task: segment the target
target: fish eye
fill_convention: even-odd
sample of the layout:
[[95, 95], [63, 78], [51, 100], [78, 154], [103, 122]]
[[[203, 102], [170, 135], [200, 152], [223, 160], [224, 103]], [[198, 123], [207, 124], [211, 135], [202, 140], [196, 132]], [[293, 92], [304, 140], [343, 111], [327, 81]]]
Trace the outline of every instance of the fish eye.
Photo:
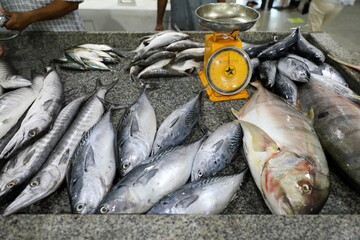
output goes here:
[[84, 203], [80, 203], [75, 206], [77, 207], [75, 207], [77, 212], [80, 212], [85, 208], [86, 204]]
[[200, 170], [198, 170], [198, 177], [202, 177], [203, 176], [203, 172]]
[[12, 181], [10, 182], [6, 185], [6, 188], [10, 188], [9, 189], [14, 187], [15, 185], [16, 184]]
[[130, 163], [124, 163], [122, 166], [122, 167], [124, 170], [127, 169], [130, 165]]
[[30, 183], [30, 187], [34, 187], [39, 186], [40, 183], [38, 179], [35, 180]]
[[33, 129], [29, 131], [28, 135], [29, 137], [33, 137], [37, 135], [38, 132], [37, 129]]
[[304, 182], [300, 184], [301, 190], [302, 192], [306, 194], [310, 194], [312, 190], [312, 188], [311, 184], [307, 183], [308, 182]]
[[103, 206], [103, 207], [100, 208], [100, 213], [104, 214], [109, 212], [109, 209], [108, 208]]

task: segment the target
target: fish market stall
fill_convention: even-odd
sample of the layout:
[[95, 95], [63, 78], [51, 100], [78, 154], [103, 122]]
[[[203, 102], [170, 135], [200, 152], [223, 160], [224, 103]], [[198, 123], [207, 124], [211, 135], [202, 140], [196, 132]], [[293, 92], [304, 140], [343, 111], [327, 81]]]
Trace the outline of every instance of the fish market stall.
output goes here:
[[[358, 238], [360, 230], [360, 194], [350, 187], [330, 163], [330, 184], [329, 197], [318, 215], [285, 216], [272, 215], [254, 181], [249, 173], [247, 173], [235, 197], [220, 215], [166, 215], [144, 214], [115, 214], [105, 215], [101, 214], [83, 215], [72, 214], [67, 187], [65, 182], [51, 195], [9, 216], [0, 216], [1, 229], [0, 234], [1, 239], [54, 237], [59, 238], [112, 238], [116, 237], [131, 238], [158, 238], [162, 237], [171, 238], [195, 237], [226, 238], [234, 237], [247, 239], [251, 238], [262, 239], [266, 237], [281, 238], [300, 238], [313, 237], [335, 239], [339, 238], [352, 239]], [[82, 91], [91, 92], [95, 89], [97, 78], [105, 85], [118, 81], [104, 99], [113, 103], [126, 105], [135, 102], [142, 89], [141, 83], [130, 78], [128, 67], [134, 54], [130, 51], [137, 48], [141, 38], [152, 33], [117, 32], [97, 33], [24, 33], [18, 37], [5, 43], [6, 58], [20, 75], [30, 79], [34, 72], [44, 73], [45, 66], [53, 66], [53, 60], [62, 56], [64, 50], [86, 43], [106, 44], [119, 50], [126, 56], [117, 63], [109, 64], [110, 71], [79, 71], [60, 68], [58, 63], [55, 63], [56, 69], [63, 84], [65, 99], [69, 101], [81, 95]], [[161, 78], [149, 78], [144, 82], [157, 84], [157, 89], [147, 92], [148, 98], [155, 110], [157, 126], [175, 109], [196, 96], [203, 87], [197, 75], [181, 77]], [[200, 122], [212, 131], [221, 125], [237, 119], [230, 109], [240, 109], [249, 99], [213, 102], [204, 94], [202, 101]], [[325, 53], [329, 53], [347, 61], [351, 61], [351, 55], [346, 51], [326, 33], [302, 33], [305, 38]], [[351, 89], [360, 95], [360, 73], [326, 58], [326, 61], [336, 68], [346, 79]], [[281, 40], [290, 34], [288, 33], [254, 32], [243, 32], [239, 35], [244, 42], [257, 43], [271, 42], [276, 35]], [[219, 175], [227, 175], [241, 172], [247, 165], [244, 155], [240, 153]], [[199, 125], [195, 127], [185, 142], [189, 143], [200, 138], [203, 134]], [[193, 41], [204, 42], [205, 32], [193, 32], [188, 34]], [[111, 118], [115, 127], [118, 123], [124, 110], [113, 110]], [[255, 92], [255, 88], [249, 85], [247, 89], [251, 95]], [[2, 214], [9, 203], [4, 203], [0, 208]]]

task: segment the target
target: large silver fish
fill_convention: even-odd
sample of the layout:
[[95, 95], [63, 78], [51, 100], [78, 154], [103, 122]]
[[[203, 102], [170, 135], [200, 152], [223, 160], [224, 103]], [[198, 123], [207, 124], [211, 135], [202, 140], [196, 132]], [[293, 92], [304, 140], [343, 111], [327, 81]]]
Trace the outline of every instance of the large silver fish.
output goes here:
[[201, 91], [197, 96], [193, 98], [189, 101], [176, 109], [162, 122], [157, 131], [154, 142], [152, 148], [152, 155], [157, 153], [170, 147], [176, 146], [182, 143], [190, 133], [197, 122], [199, 118], [201, 110], [201, 99], [203, 91]]
[[156, 117], [154, 109], [146, 95], [146, 89], [151, 86], [145, 86], [141, 94], [135, 103], [126, 110], [119, 123], [117, 136], [118, 148], [118, 157], [117, 162], [119, 171], [121, 176], [125, 176], [129, 172], [146, 158], [150, 155], [156, 132]]
[[306, 64], [303, 62], [297, 59], [289, 57], [285, 57], [280, 59], [279, 58], [277, 66], [278, 72], [280, 72], [285, 75], [289, 78], [294, 81], [301, 82], [308, 82], [310, 77], [310, 71]]
[[7, 145], [1, 153], [0, 158], [7, 158], [27, 144], [35, 140], [45, 133], [50, 127], [53, 122], [57, 116], [62, 106], [64, 100], [63, 89], [62, 83], [59, 76], [55, 70], [48, 68], [48, 72], [44, 79], [42, 88], [38, 96], [28, 111], [26, 115], [21, 124], [20, 128]]
[[75, 117], [81, 105], [84, 101], [85, 97], [81, 97], [74, 100], [62, 109], [55, 121], [51, 129], [47, 134], [30, 146], [18, 153], [15, 157], [10, 159], [0, 173], [0, 199], [6, 196], [31, 178], [41, 167], [71, 123]]
[[201, 42], [196, 42], [189, 39], [184, 39], [186, 40], [181, 40], [170, 44], [167, 46], [166, 46], [165, 50], [170, 51], [178, 52], [191, 48], [204, 48], [205, 46], [205, 44]]
[[145, 213], [163, 197], [179, 188], [181, 186], [185, 184], [189, 179], [194, 158], [203, 140], [202, 138], [196, 142], [186, 146], [180, 146], [161, 153], [149, 159], [145, 160], [146, 163], [139, 165], [130, 172], [116, 184], [104, 198], [99, 207], [98, 212], [105, 214], [106, 213]]
[[33, 84], [29, 87], [25, 87], [14, 90], [6, 93], [0, 96], [0, 139], [16, 124], [20, 117], [21, 117], [34, 101], [38, 95], [43, 85], [43, 81], [44, 77], [39, 75], [36, 75], [33, 80]]
[[15, 71], [6, 60], [2, 59], [0, 59], [0, 96], [1, 94], [1, 88], [8, 89], [10, 89], [24, 87], [31, 86], [32, 82], [19, 75], [16, 74]]
[[107, 193], [112, 185], [116, 173], [115, 144], [115, 131], [110, 120], [110, 110], [108, 110], [99, 122], [84, 134], [77, 148], [70, 161], [70, 165], [68, 183], [68, 189], [73, 213], [78, 213], [85, 214], [94, 213], [103, 198]]
[[241, 145], [242, 131], [240, 124], [236, 121], [224, 124], [219, 127], [212, 133], [209, 136], [203, 143], [200, 148], [194, 160], [191, 176], [191, 181], [197, 180], [198, 178], [202, 178], [212, 176], [227, 166], [236, 156], [239, 151], [240, 145]]
[[148, 214], [205, 214], [205, 215], [221, 213], [234, 198], [243, 181], [244, 176], [247, 171], [246, 170], [239, 174], [228, 176], [223, 176], [201, 179], [187, 184], [165, 197], [149, 210]]
[[32, 178], [27, 186], [20, 194], [4, 211], [4, 215], [9, 215], [42, 199], [48, 196], [57, 190], [64, 180], [70, 159], [72, 156], [84, 133], [86, 132], [99, 121], [104, 112], [104, 107], [102, 103], [98, 98], [104, 98], [105, 94], [117, 83], [115, 82], [104, 87], [98, 80], [97, 85], [97, 92], [89, 99], [88, 99], [62, 138], [56, 146], [39, 172]]
[[322, 63], [324, 64], [319, 65], [320, 70], [321, 68], [322, 74], [323, 76], [329, 79], [329, 81], [335, 81], [348, 87], [348, 85], [345, 79], [339, 71], [338, 71], [333, 67], [327, 63]]
[[309, 83], [304, 85], [299, 88], [299, 98], [300, 106], [305, 110], [313, 108], [314, 112], [314, 127], [325, 150], [330, 154], [331, 158], [328, 159], [332, 161], [337, 165], [339, 170], [344, 173], [353, 185], [360, 191], [360, 111], [359, 106], [327, 89], [315, 82], [310, 81]]
[[258, 90], [241, 109], [240, 111], [233, 110], [234, 114], [239, 118], [244, 132], [243, 144], [244, 150], [252, 176], [266, 203], [272, 212], [278, 214], [304, 214], [317, 213], [321, 210], [327, 199], [329, 194], [329, 172], [327, 162], [322, 147], [309, 119], [299, 111], [280, 99], [276, 96], [261, 86], [259, 82], [254, 83]]

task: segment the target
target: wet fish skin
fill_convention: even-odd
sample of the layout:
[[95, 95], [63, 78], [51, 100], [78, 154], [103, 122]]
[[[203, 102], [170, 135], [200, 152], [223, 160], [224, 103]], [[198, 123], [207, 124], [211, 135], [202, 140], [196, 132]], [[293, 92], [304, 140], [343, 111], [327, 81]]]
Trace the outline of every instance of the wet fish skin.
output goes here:
[[41, 167], [47, 158], [69, 126], [77, 113], [81, 105], [84, 101], [85, 97], [79, 97], [71, 102], [61, 110], [54, 123], [50, 131], [32, 145], [26, 148], [10, 159], [0, 173], [0, 199], [5, 197], [31, 178]]
[[63, 63], [59, 65], [61, 68], [66, 69], [82, 71], [90, 70], [90, 67], [86, 66], [88, 65], [85, 66], [76, 62], [70, 62], [66, 63]]
[[299, 98], [301, 108], [305, 111], [311, 108], [314, 110], [314, 127], [325, 150], [331, 156], [328, 161], [333, 161], [337, 167], [337, 170], [343, 173], [352, 185], [360, 192], [360, 150], [359, 146], [360, 142], [360, 110], [358, 106], [345, 98], [334, 93], [326, 89], [317, 83], [311, 81], [307, 84], [299, 87]]
[[203, 143], [198, 151], [193, 164], [191, 175], [191, 181], [198, 180], [196, 179], [209, 177], [214, 175], [227, 166], [235, 158], [239, 151], [241, 142], [242, 134], [242, 130], [239, 122], [233, 121], [222, 125], [215, 130]]
[[257, 58], [254, 58], [250, 59], [252, 69], [254, 70], [252, 70], [254, 73], [255, 69], [257, 69], [258, 68], [260, 64], [260, 60]]
[[145, 160], [144, 163], [137, 166], [116, 184], [105, 197], [99, 207], [97, 212], [102, 214], [111, 213], [145, 213], [163, 197], [179, 188], [186, 183], [190, 176], [192, 164], [197, 151], [202, 143], [203, 139], [201, 139], [196, 142], [185, 146], [179, 146], [160, 153]]
[[276, 61], [271, 60], [268, 60], [261, 62], [258, 69], [259, 69], [259, 77], [262, 84], [266, 87], [271, 89], [274, 85], [276, 80], [277, 66], [277, 65]]
[[171, 70], [171, 71], [184, 72], [184, 73], [187, 72], [191, 73], [198, 70], [202, 68], [203, 64], [203, 62], [202, 61], [198, 61], [191, 59], [181, 62], [171, 63], [169, 63], [169, 65], [165, 67]]
[[298, 98], [298, 92], [297, 87], [293, 81], [285, 75], [281, 74], [283, 73], [278, 73], [277, 75], [276, 73], [276, 78], [274, 86], [274, 92], [279, 96], [291, 104], [296, 107], [297, 106]]
[[163, 48], [155, 48], [157, 49], [152, 49], [141, 55], [135, 55], [131, 61], [130, 65], [134, 64], [139, 61], [144, 60], [157, 53], [163, 51]]
[[247, 44], [243, 46], [243, 50], [247, 53], [250, 58], [256, 58], [261, 52], [270, 47], [276, 43], [278, 42], [276, 41], [270, 41], [272, 42], [268, 42], [260, 44]]
[[30, 106], [34, 101], [38, 95], [43, 85], [43, 76], [38, 75], [33, 78], [33, 84], [29, 87], [25, 87], [13, 90], [4, 94], [0, 96], [0, 113], [1, 111], [0, 120], [0, 139], [12, 128], [23, 114]]
[[[189, 74], [184, 72], [175, 71], [174, 69], [166, 68], [156, 68], [158, 69], [153, 69], [146, 72], [141, 75], [142, 80], [143, 79], [154, 78], [163, 78], [170, 77], [168, 78], [175, 77], [180, 77], [189, 76]], [[136, 80], [136, 77], [135, 78]]]
[[299, 56], [295, 54], [288, 54], [287, 57], [296, 59], [305, 63], [309, 70], [311, 74], [313, 73], [322, 75], [322, 71], [318, 65], [311, 61], [306, 58]]
[[166, 66], [172, 59], [170, 58], [168, 59], [164, 59], [157, 62], [143, 69], [137, 76], [137, 78], [142, 78], [142, 75], [146, 74], [149, 70], [150, 71], [156, 69], [162, 68]]
[[92, 127], [89, 131], [84, 134], [71, 159], [70, 164], [68, 184], [68, 188], [72, 210], [73, 213], [86, 214], [95, 213], [96, 210], [102, 199], [109, 190], [115, 177], [116, 167], [115, 160], [115, 131], [110, 119], [110, 110], [107, 111], [98, 123]]
[[163, 198], [146, 213], [148, 214], [195, 214], [208, 215], [221, 213], [232, 200], [242, 183], [245, 173], [248, 171], [246, 170], [238, 174], [227, 176], [222, 176], [199, 179], [185, 185], [179, 189]]
[[146, 94], [147, 89], [151, 87], [150, 85], [146, 85], [136, 102], [126, 109], [119, 123], [117, 136], [118, 142], [118, 157], [117, 161], [119, 173], [123, 177], [150, 155], [157, 128], [156, 117], [155, 111]]
[[298, 28], [295, 30], [289, 35], [283, 39], [277, 42], [271, 46], [267, 48], [257, 55], [257, 57], [261, 60], [273, 60], [278, 59], [285, 56], [289, 53], [290, 48], [292, 48], [296, 43], [298, 39], [299, 35], [299, 30]]
[[109, 52], [115, 53], [116, 55], [120, 57], [124, 57], [123, 53], [119, 50], [116, 48], [110, 46], [106, 44], [101, 44], [85, 43], [87, 44], [82, 44], [77, 47], [82, 48], [89, 49], [93, 50]]
[[233, 112], [239, 120], [244, 131], [243, 147], [251, 172], [253, 178], [264, 198], [265, 202], [273, 213], [280, 214], [307, 214], [319, 212], [325, 204], [329, 194], [329, 172], [326, 158], [321, 145], [310, 120], [305, 115], [289, 104], [286, 103], [264, 88], [258, 81], [254, 83], [258, 90], [239, 111], [233, 110]]
[[[6, 60], [2, 59], [0, 59], [0, 88], [9, 89], [11, 89], [31, 86], [32, 82], [19, 75], [17, 75], [15, 70], [13, 68]], [[0, 96], [1, 94], [2, 90], [0, 89]]]
[[159, 127], [156, 134], [152, 148], [152, 152], [151, 155], [155, 155], [155, 154], [168, 148], [176, 146], [182, 143], [190, 133], [197, 122], [199, 118], [201, 110], [201, 100], [203, 93], [203, 89], [199, 94], [186, 103], [181, 106], [177, 108], [168, 116], [164, 120]]
[[278, 60], [277, 68], [278, 72], [280, 72], [285, 75], [289, 78], [294, 81], [301, 82], [308, 82], [310, 77], [310, 73], [309, 69], [305, 63], [294, 58], [286, 57], [285, 57]]
[[320, 65], [319, 66], [320, 70], [321, 68], [322, 75], [331, 81], [335, 81], [342, 84], [347, 87], [348, 87], [348, 85], [345, 79], [342, 75], [342, 74], [329, 64], [328, 63], [324, 63]]
[[65, 50], [65, 55], [68, 59], [76, 62], [82, 65], [86, 65], [83, 60], [84, 59], [99, 61], [102, 61], [102, 58], [98, 54], [93, 51], [89, 49], [79, 48], [73, 48]]
[[97, 70], [110, 71], [110, 68], [108, 67], [103, 63], [99, 61], [88, 59], [82, 59], [82, 61], [86, 64], [89, 69], [93, 70]]
[[171, 61], [172, 64], [182, 62], [187, 60], [202, 61], [204, 60], [204, 54], [205, 48], [191, 48], [182, 51], [176, 54], [175, 58]]
[[192, 48], [204, 48], [205, 46], [205, 44], [201, 42], [198, 42], [190, 40], [191, 39], [185, 39], [187, 40], [182, 40], [172, 43], [165, 47], [165, 50], [169, 51], [180, 52], [187, 49]]
[[158, 52], [157, 52], [147, 58], [143, 60], [139, 60], [138, 62], [133, 63], [133, 65], [137, 65], [142, 67], [146, 67], [151, 65], [161, 60], [166, 59], [171, 59], [175, 57], [177, 55], [173, 52], [167, 51], [160, 51]]
[[4, 211], [4, 215], [9, 215], [42, 199], [48, 196], [57, 190], [64, 180], [70, 159], [80, 141], [83, 134], [99, 121], [104, 112], [104, 107], [102, 103], [98, 98], [104, 98], [105, 94], [117, 83], [115, 82], [105, 86], [101, 84], [100, 79], [97, 82], [97, 91], [91, 98], [86, 101], [69, 128], [54, 149], [50, 156], [37, 174], [32, 178], [27, 186], [20, 194]]
[[8, 158], [23, 147], [34, 141], [44, 134], [48, 130], [60, 111], [64, 100], [63, 88], [61, 80], [55, 69], [47, 68], [47, 73], [43, 81], [43, 86], [34, 102], [31, 106], [21, 124], [20, 128], [0, 154], [0, 158]]
[[324, 62], [325, 60], [325, 56], [322, 51], [317, 48], [313, 45], [308, 42], [302, 35], [300, 31], [299, 30], [299, 34], [298, 39], [296, 43], [296, 50], [297, 54], [314, 62], [317, 64], [325, 63]]

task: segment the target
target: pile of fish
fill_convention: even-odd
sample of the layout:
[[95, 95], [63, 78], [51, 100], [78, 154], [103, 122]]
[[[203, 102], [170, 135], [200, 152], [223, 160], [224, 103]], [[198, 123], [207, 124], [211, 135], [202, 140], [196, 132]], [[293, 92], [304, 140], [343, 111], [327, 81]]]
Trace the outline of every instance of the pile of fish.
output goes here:
[[189, 35], [184, 33], [171, 30], [166, 30], [143, 38], [139, 46], [133, 51], [135, 54], [131, 61], [129, 68], [130, 70], [130, 75], [132, 79], [147, 78], [172, 77], [177, 77], [188, 76], [192, 73], [197, 71], [202, 68], [204, 56], [204, 43], [196, 42], [189, 39]]
[[111, 71], [107, 64], [115, 64], [121, 61], [124, 56], [119, 50], [105, 44], [99, 44], [85, 43], [72, 48], [66, 49], [63, 56], [54, 60], [60, 63], [60, 67], [67, 69], [76, 70], [96, 70]]

